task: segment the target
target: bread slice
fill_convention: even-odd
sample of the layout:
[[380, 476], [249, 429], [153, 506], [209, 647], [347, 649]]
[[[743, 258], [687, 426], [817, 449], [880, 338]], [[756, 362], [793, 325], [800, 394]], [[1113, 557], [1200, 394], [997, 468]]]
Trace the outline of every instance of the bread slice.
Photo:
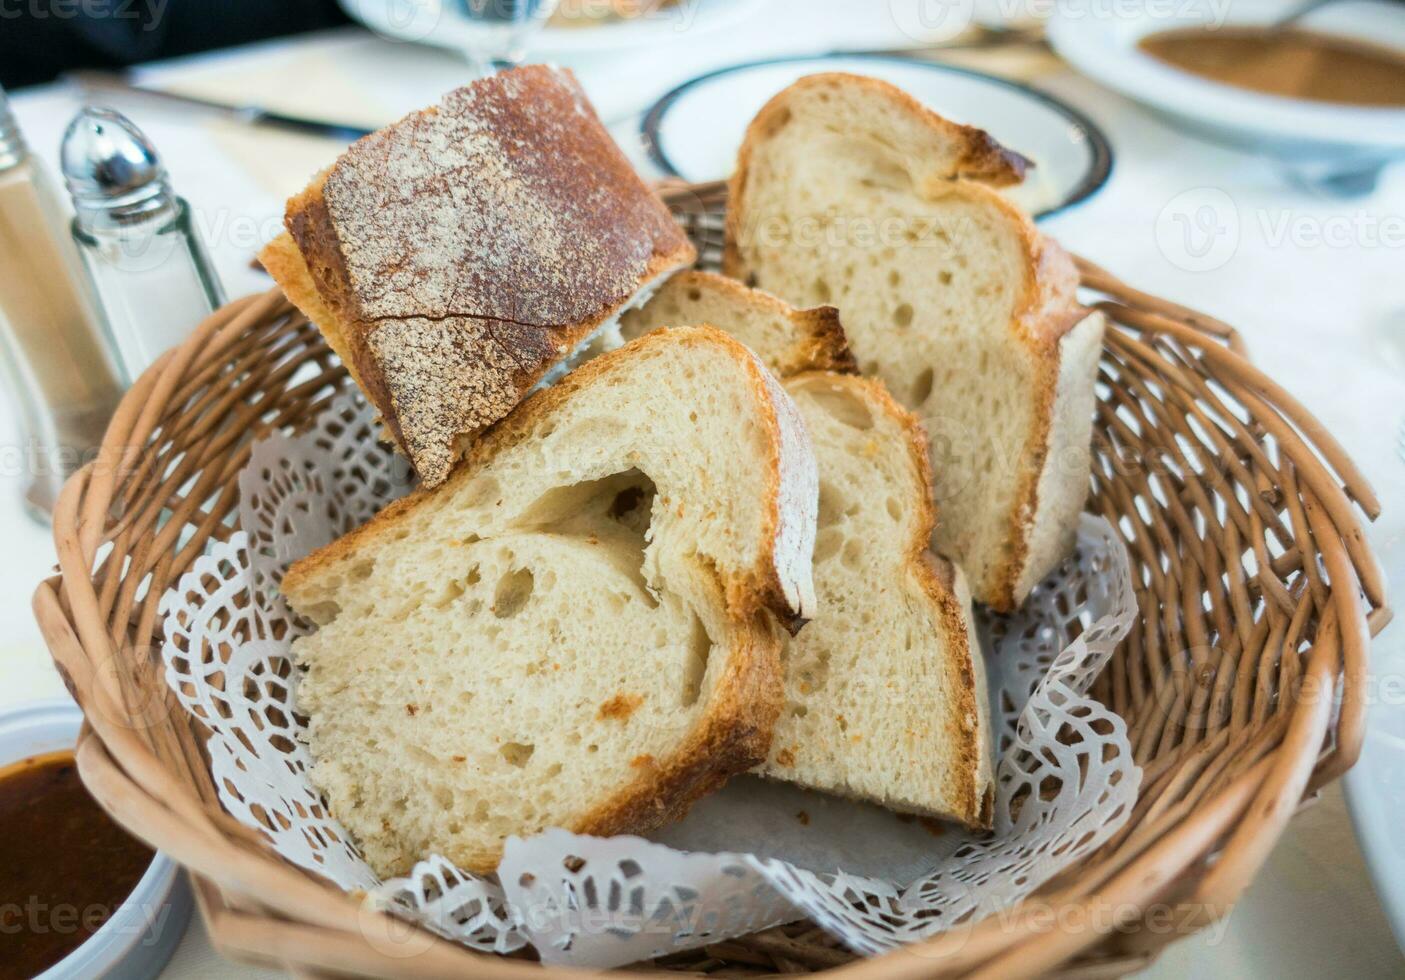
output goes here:
[[724, 265], [728, 273], [800, 305], [836, 305], [862, 371], [880, 376], [897, 399], [920, 417], [928, 433], [940, 520], [933, 546], [966, 570], [975, 598], [1001, 611], [1016, 606], [1071, 547], [1089, 483], [1093, 385], [1104, 322], [1077, 305], [1077, 274], [1068, 256], [993, 188], [1020, 180], [1026, 163], [977, 129], [951, 124], [886, 82], [842, 73], [804, 77], [772, 99], [749, 125], [731, 183]]
[[675, 275], [642, 306], [625, 313], [620, 320], [620, 337], [627, 341], [662, 327], [709, 323], [729, 333], [753, 351], [781, 379], [805, 370], [828, 370], [852, 373], [858, 368], [848, 348], [837, 310], [828, 306], [799, 310], [761, 290], [751, 289], [730, 278], [698, 270], [686, 270]]
[[634, 337], [659, 327], [708, 321], [748, 344], [764, 362], [788, 375], [783, 384], [798, 406], [816, 453], [820, 483], [820, 524], [814, 558], [817, 613], [788, 644], [785, 660], [786, 700], [762, 774], [814, 789], [870, 800], [898, 810], [953, 819], [972, 827], [990, 827], [992, 778], [984, 671], [963, 574], [927, 550], [935, 519], [926, 439], [917, 418], [897, 405], [879, 380], [854, 377], [843, 333], [830, 309], [797, 311], [772, 296], [720, 276], [692, 271], [676, 275], [644, 307], [625, 316], [621, 332]]
[[395, 502], [371, 522], [289, 568], [281, 588], [293, 608], [318, 623], [317, 631], [293, 642], [293, 656], [305, 670], [297, 698], [308, 717], [313, 781], [380, 875], [399, 874], [432, 851], [478, 873], [495, 870], [505, 838], [555, 826], [597, 835], [641, 831], [679, 817], [694, 800], [765, 758], [781, 703], [780, 654], [787, 624], [796, 627], [815, 607], [810, 568], [817, 502], [815, 462], [794, 406], [754, 355], [720, 331], [703, 328], [654, 334], [593, 360], [533, 397], [477, 442], [443, 487]]
[[441, 484], [472, 436], [505, 415], [534, 387], [565, 366], [571, 354], [668, 273], [691, 263], [696, 254], [666, 208], [622, 156], [569, 72], [541, 65], [506, 71], [448, 93], [440, 103], [359, 140], [286, 206], [286, 232], [263, 250], [260, 260], [293, 302], [317, 324], [383, 418], [390, 437], [410, 460], [426, 486]]

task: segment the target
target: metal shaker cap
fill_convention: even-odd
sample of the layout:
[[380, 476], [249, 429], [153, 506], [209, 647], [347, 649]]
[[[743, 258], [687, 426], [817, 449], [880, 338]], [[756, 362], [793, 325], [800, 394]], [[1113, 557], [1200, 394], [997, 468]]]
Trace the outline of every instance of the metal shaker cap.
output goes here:
[[60, 164], [80, 227], [90, 229], [100, 226], [124, 225], [142, 222], [175, 208], [175, 199], [164, 164], [152, 143], [138, 127], [122, 114], [110, 108], [86, 107], [75, 116], [66, 129], [60, 146]]

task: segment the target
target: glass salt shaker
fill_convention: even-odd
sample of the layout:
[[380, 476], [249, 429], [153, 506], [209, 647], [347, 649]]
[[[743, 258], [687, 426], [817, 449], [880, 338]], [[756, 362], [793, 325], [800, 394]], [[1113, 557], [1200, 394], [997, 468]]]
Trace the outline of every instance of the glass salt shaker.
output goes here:
[[75, 210], [71, 233], [98, 293], [124, 373], [129, 384], [167, 350], [183, 341], [197, 324], [224, 301], [222, 288], [205, 249], [193, 231], [189, 205], [174, 193], [159, 154], [139, 128], [112, 108], [86, 107], [69, 123], [60, 146], [61, 166]]
[[66, 229], [67, 213], [46, 172], [32, 156], [0, 90], [0, 355], [11, 402], [19, 413], [21, 445], [4, 449], [3, 467], [25, 478], [24, 500], [29, 514], [47, 523], [65, 479], [94, 456], [123, 391], [111, 350], [105, 342], [102, 313]]

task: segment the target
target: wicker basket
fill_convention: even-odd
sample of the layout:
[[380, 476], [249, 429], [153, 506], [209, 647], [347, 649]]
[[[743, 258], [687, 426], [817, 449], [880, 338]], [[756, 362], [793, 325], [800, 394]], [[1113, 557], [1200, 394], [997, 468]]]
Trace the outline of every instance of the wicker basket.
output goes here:
[[[1388, 620], [1382, 576], [1363, 535], [1361, 518], [1378, 515], [1377, 498], [1338, 444], [1293, 398], [1251, 365], [1233, 328], [1133, 289], [1084, 261], [1082, 283], [1111, 317], [1101, 364], [1090, 508], [1108, 517], [1127, 536], [1143, 618], [1093, 690], [1126, 719], [1144, 779], [1134, 817], [1110, 842], [1015, 910], [881, 958], [860, 961], [805, 921], [660, 960], [652, 969], [734, 977], [824, 970], [858, 978], [1036, 974], [1052, 970], [1114, 976], [1144, 965], [1167, 943], [1224, 915], [1270, 851], [1304, 795], [1343, 773], [1357, 757], [1362, 737], [1367, 643]], [[158, 602], [208, 544], [234, 531], [238, 475], [256, 438], [307, 423], [348, 380], [317, 332], [275, 291], [226, 305], [140, 379], [118, 409], [99, 458], [68, 482], [54, 518], [60, 574], [39, 586], [34, 607], [49, 646], [88, 718], [77, 755], [85, 785], [118, 821], [192, 870], [211, 939], [229, 956], [283, 966], [302, 976], [542, 977], [547, 971], [529, 958], [480, 955], [363, 908], [356, 899], [284, 862], [219, 808], [199, 729], [175, 703], [162, 679]], [[666, 194], [709, 261], [721, 240], [716, 186], [676, 189]]]

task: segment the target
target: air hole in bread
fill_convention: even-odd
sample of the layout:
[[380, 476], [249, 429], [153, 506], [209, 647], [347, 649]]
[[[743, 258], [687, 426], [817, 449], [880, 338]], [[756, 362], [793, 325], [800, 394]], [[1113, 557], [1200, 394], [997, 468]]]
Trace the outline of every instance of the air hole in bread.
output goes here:
[[370, 577], [374, 570], [375, 566], [375, 561], [369, 558], [358, 562], [349, 570], [349, 578], [353, 581], [364, 581]]
[[818, 526], [824, 528], [833, 526], [845, 515], [849, 508], [848, 498], [830, 482], [821, 480], [819, 491]]
[[934, 379], [934, 372], [932, 368], [928, 367], [919, 372], [914, 382], [911, 395], [911, 405], [916, 406], [921, 406], [929, 399], [933, 391]]
[[607, 436], [617, 424], [617, 420], [597, 416], [585, 418], [574, 424], [569, 426], [560, 434], [559, 439], [566, 444], [577, 444], [586, 445], [606, 441]]
[[602, 478], [554, 488], [523, 509], [513, 523], [516, 528], [571, 534], [590, 533], [598, 529], [604, 519], [618, 520], [652, 502], [654, 484], [636, 468], [625, 472]]
[[700, 697], [710, 658], [712, 642], [701, 620], [694, 615], [688, 641], [682, 688], [681, 704], [685, 707], [693, 706]]
[[[651, 479], [636, 468], [631, 469], [610, 476], [554, 488], [526, 507], [513, 522], [514, 529], [529, 530], [579, 538], [601, 548], [614, 564], [632, 578], [638, 587], [638, 597], [650, 607], [656, 607], [657, 601], [643, 574], [644, 550], [648, 539], [656, 491]], [[608, 599], [617, 611], [635, 597], [616, 593]]]
[[842, 531], [836, 528], [827, 528], [819, 531], [817, 537], [812, 560], [816, 565], [832, 558], [844, 541], [844, 535]]
[[333, 622], [342, 611], [341, 605], [334, 601], [324, 601], [307, 606], [305, 612], [306, 616], [319, 626], [326, 626]]
[[470, 482], [464, 498], [467, 506], [481, 506], [492, 502], [499, 497], [501, 488], [496, 479], [491, 476], [480, 476], [475, 478]]
[[908, 303], [902, 303], [894, 310], [893, 319], [894, 325], [902, 329], [910, 326], [914, 313], [913, 307]]
[[464, 582], [451, 580], [444, 584], [442, 593], [438, 597], [431, 601], [431, 605], [437, 609], [445, 608], [464, 595], [466, 590]]
[[827, 281], [822, 278], [816, 278], [812, 286], [812, 291], [816, 302], [820, 304], [825, 304], [830, 302], [832, 298], [832, 291]]
[[519, 768], [524, 768], [531, 758], [535, 750], [535, 745], [512, 742], [507, 742], [500, 749], [500, 755], [512, 766]]
[[501, 619], [511, 618], [520, 612], [531, 598], [535, 585], [533, 572], [527, 568], [519, 568], [511, 571], [500, 579], [495, 590], [492, 608], [494, 616]]
[[886, 501], [886, 509], [891, 519], [897, 522], [901, 522], [903, 514], [900, 501], [895, 497], [888, 497]]
[[637, 525], [641, 518], [646, 521], [649, 515], [644, 505], [647, 498], [652, 498], [652, 493], [643, 486], [637, 484], [628, 486], [616, 493], [611, 502], [608, 513], [611, 518], [642, 533], [643, 527]]
[[816, 386], [810, 390], [811, 397], [834, 419], [852, 428], [865, 431], [872, 429], [874, 421], [869, 409], [864, 403], [840, 388]]
[[841, 561], [846, 568], [855, 569], [860, 565], [862, 557], [862, 544], [859, 539], [853, 538], [846, 542], [841, 553]]

